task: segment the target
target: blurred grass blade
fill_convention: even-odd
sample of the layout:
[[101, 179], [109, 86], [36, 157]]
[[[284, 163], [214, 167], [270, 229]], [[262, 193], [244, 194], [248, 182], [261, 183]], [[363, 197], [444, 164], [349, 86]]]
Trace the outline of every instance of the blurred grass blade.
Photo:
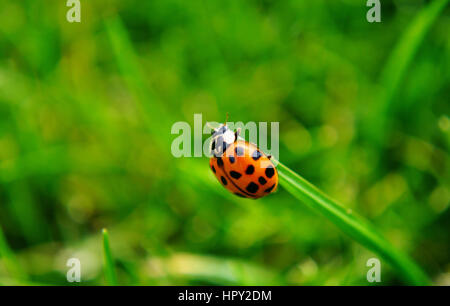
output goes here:
[[407, 28], [391, 53], [383, 70], [380, 76], [380, 83], [382, 87], [378, 103], [373, 106], [370, 116], [368, 131], [376, 134], [374, 139], [381, 140], [388, 128], [386, 125], [389, 116], [388, 115], [391, 107], [391, 103], [410, 64], [421, 43], [424, 39], [428, 31], [434, 22], [446, 6], [449, 0], [434, 0], [419, 12]]
[[106, 283], [109, 285], [115, 286], [118, 285], [117, 280], [114, 264], [114, 261], [111, 253], [109, 241], [109, 235], [107, 230], [103, 229], [102, 231], [103, 239], [104, 267]]
[[[107, 35], [111, 43], [113, 53], [117, 62], [118, 67], [121, 74], [129, 91], [133, 96], [137, 107], [142, 115], [148, 129], [156, 136], [161, 135], [160, 131], [165, 128], [169, 128], [172, 124], [170, 118], [170, 113], [173, 113], [173, 110], [169, 113], [159, 101], [145, 80], [146, 80], [142, 65], [130, 39], [126, 28], [119, 17], [115, 17], [105, 21], [105, 27]], [[155, 141], [162, 147], [167, 147], [167, 139], [164, 137], [154, 137]]]
[[12, 277], [17, 281], [23, 281], [27, 279], [27, 277], [25, 273], [20, 266], [13, 252], [10, 248], [3, 233], [1, 226], [0, 229], [0, 259], [3, 261], [6, 268]]
[[188, 253], [175, 253], [166, 257], [158, 259], [166, 267], [164, 271], [174, 279], [187, 279], [194, 280], [208, 284], [237, 286], [238, 285], [250, 285], [268, 286], [283, 283], [283, 279], [281, 278], [279, 273], [276, 273], [272, 270], [244, 260]]
[[280, 178], [280, 183], [284, 188], [301, 201], [319, 212], [336, 225], [344, 232], [361, 244], [382, 257], [393, 267], [397, 270], [402, 279], [409, 284], [414, 285], [424, 285], [429, 284], [428, 278], [422, 270], [410, 259], [405, 255], [396, 249], [371, 226], [360, 217], [356, 215], [351, 211], [344, 208], [322, 192], [313, 185], [291, 170], [279, 162], [277, 167]]
[[433, 23], [437, 18], [448, 2], [448, 0], [436, 0], [431, 2], [428, 6], [421, 10], [406, 30], [392, 52], [387, 62], [381, 75], [381, 82], [386, 90], [386, 95], [384, 98], [383, 104], [388, 104], [391, 100], [393, 95], [398, 87], [401, 80], [421, 43], [424, 39], [426, 34]]

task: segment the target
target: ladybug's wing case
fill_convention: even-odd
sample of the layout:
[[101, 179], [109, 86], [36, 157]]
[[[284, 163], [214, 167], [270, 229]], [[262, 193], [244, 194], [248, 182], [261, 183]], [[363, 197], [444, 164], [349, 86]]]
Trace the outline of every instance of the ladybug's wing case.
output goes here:
[[[221, 169], [222, 171], [221, 176], [224, 176], [231, 184], [234, 190], [225, 187], [235, 193], [245, 197], [254, 198], [260, 198], [276, 190], [278, 183], [278, 176], [276, 168], [267, 156], [258, 149], [255, 145], [248, 142], [239, 140], [228, 147], [222, 159], [215, 159], [222, 165]], [[218, 177], [219, 181], [222, 179]]]
[[241, 189], [233, 182], [232, 182], [230, 178], [226, 173], [223, 162], [222, 158], [211, 157], [210, 162], [210, 167], [216, 177], [221, 184], [227, 189], [231, 192], [239, 196], [244, 197], [251, 196], [244, 193], [243, 193]]

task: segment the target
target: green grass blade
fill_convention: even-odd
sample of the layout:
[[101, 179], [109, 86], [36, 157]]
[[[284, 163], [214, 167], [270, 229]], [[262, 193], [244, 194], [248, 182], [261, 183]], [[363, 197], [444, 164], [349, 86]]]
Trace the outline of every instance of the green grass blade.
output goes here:
[[106, 283], [109, 285], [114, 286], [118, 285], [117, 278], [114, 265], [114, 260], [111, 253], [109, 241], [109, 235], [107, 230], [103, 228], [102, 232], [103, 238], [103, 247], [104, 263], [104, 267]]
[[303, 178], [279, 162], [277, 167], [280, 179], [280, 184], [295, 197], [301, 201], [319, 212], [336, 225], [344, 232], [350, 236], [355, 240], [367, 248], [380, 256], [393, 267], [397, 270], [402, 279], [409, 284], [414, 285], [425, 285], [430, 283], [426, 275], [414, 262], [401, 252], [396, 249], [368, 223], [362, 218], [356, 215], [351, 211], [344, 208]]
[[[135, 101], [137, 107], [142, 115], [146, 125], [153, 135], [160, 135], [160, 131], [171, 126], [172, 122], [168, 113], [146, 82], [146, 76], [143, 71], [142, 65], [139, 61], [139, 57], [135, 51], [126, 28], [119, 17], [115, 17], [105, 21], [105, 27], [107, 35], [111, 43], [113, 53], [117, 62], [118, 68], [127, 86]], [[167, 147], [167, 139], [160, 137], [154, 137], [155, 141], [162, 147]]]
[[448, 0], [435, 0], [430, 3], [417, 14], [403, 34], [390, 55], [380, 75], [380, 82], [382, 89], [378, 102], [374, 105], [369, 118], [369, 123], [367, 127], [369, 132], [376, 133], [374, 140], [381, 141], [389, 127], [386, 126], [393, 99], [399, 88], [402, 80], [416, 53], [431, 26], [447, 5]]
[[25, 273], [22, 269], [15, 256], [13, 252], [10, 248], [8, 244], [0, 226], [0, 259], [3, 261], [6, 268], [12, 277], [17, 281], [23, 281], [28, 279]]

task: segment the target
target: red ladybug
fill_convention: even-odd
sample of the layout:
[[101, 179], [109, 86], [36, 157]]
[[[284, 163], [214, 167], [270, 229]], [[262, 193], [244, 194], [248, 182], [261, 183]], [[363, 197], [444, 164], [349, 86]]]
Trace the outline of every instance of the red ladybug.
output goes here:
[[211, 145], [211, 150], [212, 156], [210, 160], [210, 165], [211, 169], [221, 184], [231, 192], [240, 197], [256, 199], [263, 197], [275, 191], [278, 184], [278, 174], [276, 168], [272, 162], [270, 157], [261, 152], [256, 145], [243, 140], [238, 140], [239, 130], [235, 132], [228, 128], [225, 123], [213, 131]]

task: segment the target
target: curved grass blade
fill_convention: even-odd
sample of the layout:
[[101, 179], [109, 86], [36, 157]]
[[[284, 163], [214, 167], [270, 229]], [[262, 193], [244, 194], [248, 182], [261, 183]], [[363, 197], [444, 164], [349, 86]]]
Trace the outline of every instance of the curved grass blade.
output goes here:
[[435, 0], [430, 3], [419, 12], [411, 22], [394, 48], [387, 61], [380, 75], [380, 82], [382, 89], [377, 103], [373, 106], [369, 117], [367, 126], [369, 135], [371, 135], [375, 141], [381, 142], [386, 132], [389, 128], [388, 123], [389, 113], [392, 107], [394, 97], [400, 87], [401, 82], [417, 51], [424, 40], [428, 31], [447, 5], [449, 0]]
[[295, 197], [301, 201], [319, 212], [336, 225], [343, 231], [365, 247], [379, 255], [394, 268], [396, 269], [402, 279], [407, 283], [413, 285], [426, 285], [430, 283], [429, 279], [423, 271], [407, 256], [395, 248], [368, 223], [363, 218], [356, 215], [351, 211], [347, 210], [303, 178], [279, 162], [277, 166], [280, 179], [280, 184]]
[[115, 286], [118, 285], [117, 278], [114, 265], [114, 260], [111, 253], [109, 241], [109, 235], [107, 230], [103, 228], [102, 232], [103, 238], [103, 247], [104, 263], [104, 267], [105, 277], [107, 285]]

